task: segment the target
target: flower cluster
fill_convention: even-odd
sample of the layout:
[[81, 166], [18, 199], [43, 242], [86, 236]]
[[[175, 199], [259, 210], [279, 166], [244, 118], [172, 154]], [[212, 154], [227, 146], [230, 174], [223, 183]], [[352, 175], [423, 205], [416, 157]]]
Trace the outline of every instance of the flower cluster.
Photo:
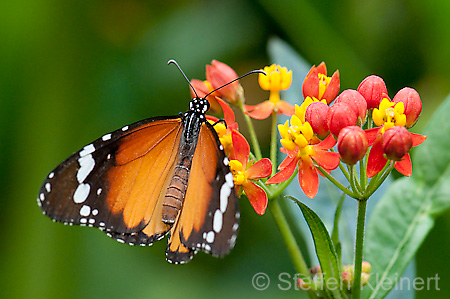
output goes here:
[[[280, 99], [280, 91], [288, 89], [292, 82], [292, 71], [278, 65], [266, 66], [259, 75], [258, 81], [261, 88], [270, 92], [268, 100], [253, 106], [245, 105], [244, 91], [238, 80], [226, 85], [229, 82], [238, 78], [236, 72], [224, 63], [214, 60], [206, 68], [206, 81], [195, 80], [191, 82], [199, 96], [204, 96], [214, 91], [207, 99], [216, 103], [214, 110], [223, 110], [224, 122], [213, 116], [207, 116], [208, 120], [214, 127], [230, 161], [230, 166], [238, 194], [245, 194], [258, 214], [264, 214], [268, 201], [268, 193], [281, 183], [290, 180], [297, 172], [300, 186], [308, 197], [314, 198], [319, 189], [319, 175], [324, 175], [337, 185], [330, 172], [339, 166], [351, 184], [352, 191], [338, 185], [347, 194], [356, 198], [366, 198], [374, 192], [369, 187], [377, 189], [380, 173], [387, 175], [394, 168], [406, 176], [412, 175], [412, 167], [409, 152], [411, 148], [422, 143], [427, 137], [407, 131], [417, 122], [422, 106], [419, 94], [414, 89], [407, 87], [399, 91], [392, 100], [388, 97], [387, 89], [383, 79], [374, 75], [366, 77], [356, 89], [348, 89], [340, 92], [340, 81], [338, 69], [328, 78], [325, 63], [313, 66], [304, 79], [302, 89], [304, 99], [301, 105], [292, 105]], [[282, 153], [286, 154], [286, 158], [272, 171], [272, 163], [275, 163], [276, 155], [271, 155], [271, 159], [262, 158], [255, 135], [252, 139], [255, 155], [251, 154], [249, 144], [240, 131], [230, 104], [243, 111], [252, 134], [251, 118], [260, 120], [281, 113], [291, 117], [285, 123], [278, 125]], [[361, 181], [357, 179], [352, 167], [359, 162]], [[371, 186], [363, 177], [374, 180]], [[347, 165], [348, 173], [342, 163]]]

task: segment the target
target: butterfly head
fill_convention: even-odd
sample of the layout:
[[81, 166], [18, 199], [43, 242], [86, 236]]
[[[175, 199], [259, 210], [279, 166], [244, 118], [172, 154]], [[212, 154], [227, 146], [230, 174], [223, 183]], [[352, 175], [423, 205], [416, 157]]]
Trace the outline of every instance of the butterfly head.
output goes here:
[[189, 110], [192, 114], [192, 112], [200, 116], [204, 115], [210, 107], [210, 105], [206, 98], [194, 97], [190, 102], [189, 106]]

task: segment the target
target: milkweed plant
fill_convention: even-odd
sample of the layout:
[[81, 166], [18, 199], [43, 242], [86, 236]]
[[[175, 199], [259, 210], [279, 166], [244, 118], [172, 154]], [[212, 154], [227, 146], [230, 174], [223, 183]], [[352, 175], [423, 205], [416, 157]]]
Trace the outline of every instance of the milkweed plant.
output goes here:
[[[340, 90], [340, 71], [328, 72], [325, 62], [321, 62], [301, 78], [286, 66], [275, 64], [261, 68], [265, 73], [258, 74], [258, 84], [269, 96], [255, 105], [246, 105], [243, 86], [237, 80], [208, 96], [213, 111], [222, 113], [224, 122], [213, 116], [207, 117], [214, 127], [229, 159], [237, 193], [242, 198], [247, 198], [257, 215], [272, 214], [282, 236], [297, 274], [297, 287], [305, 292], [309, 298], [383, 298], [393, 288], [426, 235], [417, 217], [422, 216], [431, 219], [450, 205], [442, 199], [449, 190], [443, 186], [444, 175], [438, 169], [448, 167], [448, 156], [439, 161], [445, 150], [445, 142], [435, 136], [437, 131], [448, 130], [450, 124], [446, 115], [439, 110], [428, 128], [429, 134], [419, 134], [409, 131], [419, 119], [423, 107], [419, 92], [409, 87], [402, 88], [391, 97], [383, 79], [376, 75], [369, 75], [354, 84], [353, 89]], [[309, 266], [281, 206], [282, 201], [292, 201], [300, 208], [295, 212], [303, 214], [312, 236], [318, 264]], [[356, 212], [352, 264], [343, 265], [341, 257], [342, 244], [340, 240], [338, 224], [344, 201], [355, 201]], [[206, 68], [206, 81], [193, 79], [191, 83], [200, 97], [215, 89], [237, 78], [236, 72], [227, 64], [214, 60]], [[330, 233], [324, 223], [329, 220], [322, 219], [309, 207], [309, 200], [313, 201], [324, 181], [331, 183], [338, 191], [338, 198], [329, 200], [328, 208], [334, 211], [334, 226]], [[378, 202], [371, 217], [377, 222], [370, 231], [366, 231], [367, 204], [395, 169], [404, 178], [390, 184], [384, 198]], [[270, 157], [262, 157], [254, 122], [265, 119], [271, 119]], [[283, 99], [283, 92], [291, 87], [293, 80], [300, 80], [302, 97], [293, 103]], [[286, 187], [294, 184], [299, 185], [304, 195], [286, 193]], [[416, 147], [425, 147], [416, 160], [412, 160], [410, 153]], [[234, 113], [241, 113], [246, 124], [237, 124]], [[249, 137], [245, 137], [240, 131], [240, 125], [246, 125]], [[279, 122], [278, 115], [285, 115], [286, 121]], [[424, 211], [433, 208], [435, 213]], [[446, 122], [437, 124], [442, 118]]]

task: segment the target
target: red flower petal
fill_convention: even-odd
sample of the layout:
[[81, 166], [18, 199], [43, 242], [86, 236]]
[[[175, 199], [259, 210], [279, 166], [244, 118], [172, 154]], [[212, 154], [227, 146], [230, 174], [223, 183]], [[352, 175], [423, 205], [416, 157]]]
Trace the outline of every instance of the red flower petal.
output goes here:
[[263, 102], [254, 106], [245, 105], [246, 113], [246, 114], [255, 119], [265, 119], [269, 117], [272, 113], [275, 106], [276, 105], [271, 102], [267, 100]]
[[412, 165], [409, 153], [405, 155], [401, 161], [397, 161], [395, 164], [395, 169], [405, 176], [410, 177], [412, 174]]
[[305, 194], [310, 198], [314, 198], [318, 191], [319, 185], [319, 179], [316, 168], [314, 166], [311, 159], [307, 159], [305, 160], [301, 159], [299, 163], [299, 173], [298, 171], [299, 181], [300, 185]]
[[[319, 76], [318, 78], [319, 71], [319, 67], [322, 67], [322, 62], [318, 67], [313, 66], [307, 75], [303, 83], [302, 88], [303, 95], [306, 100], [307, 95], [308, 96], [312, 97], [319, 98]], [[324, 63], [323, 67], [325, 67], [325, 75], [326, 73], [326, 68]]]
[[267, 177], [271, 175], [272, 171], [272, 164], [269, 158], [264, 158], [260, 160], [259, 160], [248, 169], [247, 168], [247, 173], [248, 179], [258, 179]]
[[322, 167], [327, 170], [331, 170], [336, 169], [339, 165], [340, 161], [340, 157], [339, 153], [335, 152], [331, 152], [319, 149], [315, 149], [315, 152], [312, 158], [315, 161]]
[[412, 147], [418, 146], [419, 145], [423, 143], [427, 138], [427, 136], [414, 133], [410, 133], [412, 136]]
[[280, 113], [284, 114], [288, 116], [292, 116], [295, 112], [295, 110], [294, 106], [287, 102], [282, 100], [280, 100], [276, 105], [276, 106], [278, 109], [278, 113]]
[[317, 74], [320, 74], [318, 73], [322, 74], [327, 75], [327, 70], [325, 62], [322, 61], [317, 67], [316, 70], [317, 68]]
[[229, 105], [224, 101], [218, 97], [216, 97], [217, 102], [219, 103], [222, 108], [224, 115], [224, 119], [228, 126], [229, 125], [235, 122], [235, 115], [233, 111]]
[[291, 177], [297, 165], [297, 159], [292, 159], [288, 165], [287, 165], [272, 177], [268, 180], [266, 181], [265, 185], [280, 183], [285, 181]]
[[[287, 153], [288, 155], [280, 164], [277, 169], [280, 170], [284, 168], [289, 165], [292, 161], [292, 160], [296, 159], [296, 153], [295, 155], [289, 154], [295, 151], [290, 151]], [[284, 149], [283, 147], [282, 149]]]
[[243, 188], [244, 191], [249, 200], [250, 203], [254, 209], [257, 214], [262, 215], [264, 214], [267, 207], [268, 201], [267, 195], [265, 191], [263, 189], [252, 182], [248, 182], [250, 183], [244, 185]]
[[314, 148], [317, 149], [327, 150], [332, 148], [335, 146], [336, 142], [336, 141], [332, 135], [328, 135], [324, 140], [317, 144], [316, 144]]
[[379, 133], [382, 127], [376, 127], [374, 128], [365, 130], [366, 136], [368, 141], [368, 145], [369, 147], [372, 146], [372, 145]]
[[380, 137], [376, 139], [369, 153], [368, 159], [367, 170], [367, 177], [370, 178], [374, 176], [382, 170], [386, 164], [387, 160], [383, 155], [383, 151], [382, 140], [381, 135]]
[[220, 121], [218, 120], [220, 119], [215, 116], [210, 115], [206, 115], [206, 119], [209, 120], [213, 121], [214, 123], [218, 121]]
[[333, 74], [330, 80], [330, 82], [324, 93], [322, 97], [322, 99], [326, 99], [327, 103], [328, 104], [329, 104], [336, 98], [339, 93], [340, 87], [340, 83], [339, 72], [337, 69]]
[[238, 132], [234, 130], [231, 133], [234, 150], [235, 159], [242, 163], [244, 169], [245, 169], [248, 161], [250, 151], [250, 147], [247, 141], [243, 135]]

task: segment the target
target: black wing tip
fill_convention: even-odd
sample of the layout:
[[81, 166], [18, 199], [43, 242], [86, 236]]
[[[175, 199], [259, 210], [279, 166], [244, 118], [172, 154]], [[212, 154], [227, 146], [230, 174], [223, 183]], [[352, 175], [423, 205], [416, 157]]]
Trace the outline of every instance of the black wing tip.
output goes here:
[[177, 251], [172, 251], [169, 249], [169, 245], [166, 250], [165, 255], [166, 253], [166, 259], [169, 263], [174, 264], [185, 264], [191, 261], [192, 260], [194, 255], [197, 251], [189, 250], [190, 251], [184, 253]]

